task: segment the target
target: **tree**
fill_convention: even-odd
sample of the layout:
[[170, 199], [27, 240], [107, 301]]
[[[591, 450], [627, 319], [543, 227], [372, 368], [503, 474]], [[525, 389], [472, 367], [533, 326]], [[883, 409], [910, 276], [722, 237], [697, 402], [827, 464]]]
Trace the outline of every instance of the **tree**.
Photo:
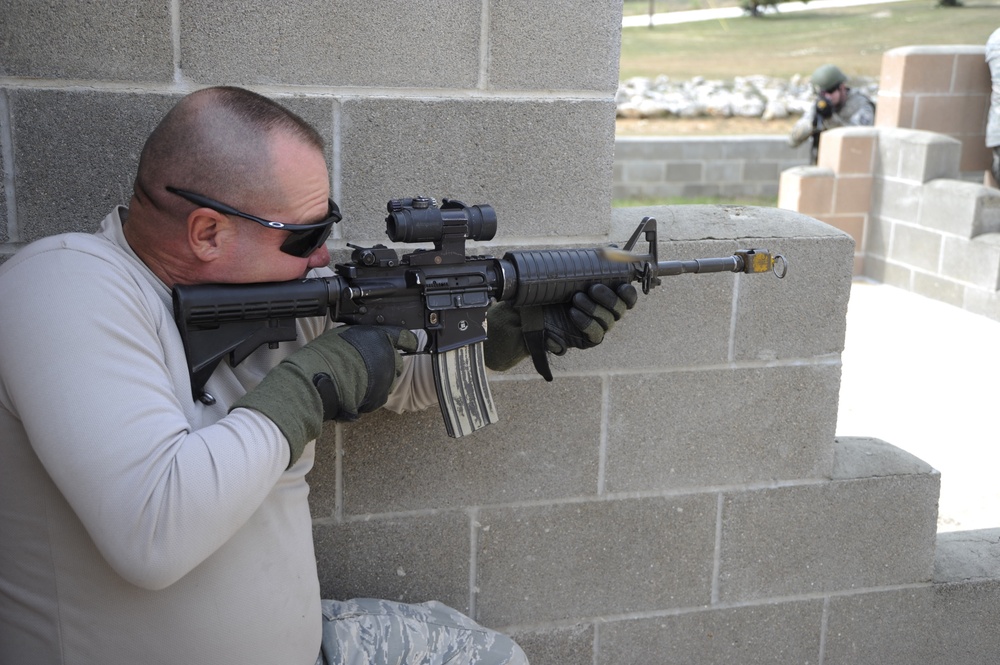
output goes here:
[[[774, 7], [783, 2], [792, 1], [794, 0], [741, 0], [741, 6], [750, 16], [761, 16], [768, 7]], [[800, 0], [806, 2], [809, 0]]]

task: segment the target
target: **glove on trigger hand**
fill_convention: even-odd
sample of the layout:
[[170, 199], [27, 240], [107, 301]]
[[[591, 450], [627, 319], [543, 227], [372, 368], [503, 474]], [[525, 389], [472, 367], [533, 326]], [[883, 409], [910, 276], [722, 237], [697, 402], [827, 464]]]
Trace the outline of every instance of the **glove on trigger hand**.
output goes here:
[[[577, 292], [569, 303], [542, 307], [543, 332], [547, 351], [561, 356], [570, 348], [590, 348], [602, 342], [608, 330], [637, 302], [638, 294], [634, 287], [627, 283], [619, 285], [615, 290], [601, 284], [592, 285], [586, 292]], [[484, 350], [486, 365], [494, 370], [500, 371], [509, 369], [528, 356], [529, 352], [523, 336], [521, 311], [502, 301], [488, 310], [488, 328], [489, 334]]]
[[395, 381], [403, 371], [403, 362], [398, 350], [416, 352], [419, 345], [416, 336], [405, 328], [355, 325], [335, 328], [324, 333], [285, 359], [270, 371], [257, 386], [235, 402], [230, 409], [247, 408], [257, 410], [275, 423], [287, 439], [291, 450], [290, 467], [298, 458], [307, 443], [320, 435], [323, 420], [353, 421], [362, 413], [370, 412], [385, 404]]

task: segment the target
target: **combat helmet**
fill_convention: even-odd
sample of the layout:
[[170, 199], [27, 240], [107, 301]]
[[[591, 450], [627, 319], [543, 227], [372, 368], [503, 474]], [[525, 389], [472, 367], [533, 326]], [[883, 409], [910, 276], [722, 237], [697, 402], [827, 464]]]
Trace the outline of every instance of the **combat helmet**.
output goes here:
[[837, 66], [830, 64], [825, 64], [816, 69], [811, 76], [811, 81], [814, 87], [820, 91], [828, 91], [847, 81], [847, 77]]

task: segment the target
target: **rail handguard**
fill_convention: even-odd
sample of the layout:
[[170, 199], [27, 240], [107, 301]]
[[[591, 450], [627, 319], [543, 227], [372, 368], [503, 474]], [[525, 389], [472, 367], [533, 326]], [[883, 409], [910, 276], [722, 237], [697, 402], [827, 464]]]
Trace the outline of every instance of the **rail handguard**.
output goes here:
[[[469, 205], [445, 198], [439, 208], [432, 199], [422, 197], [389, 201], [385, 232], [393, 242], [433, 243], [434, 249], [419, 249], [400, 257], [395, 250], [382, 245], [354, 248], [350, 262], [335, 265], [335, 276], [269, 283], [178, 285], [173, 288], [174, 315], [185, 347], [194, 399], [209, 403], [215, 400], [203, 388], [223, 357], [234, 367], [264, 343], [275, 349], [279, 342], [296, 339], [296, 318], [326, 316], [345, 324], [391, 325], [426, 330], [440, 407], [449, 436], [460, 437], [498, 420], [484, 366], [483, 344], [487, 338], [486, 313], [493, 301], [508, 301], [517, 308], [534, 307], [569, 302], [573, 295], [599, 282], [612, 287], [639, 281], [644, 294], [660, 284], [662, 276], [707, 272], [773, 273], [781, 279], [787, 271], [787, 260], [762, 249], [738, 250], [733, 256], [658, 262], [655, 218], [645, 217], [623, 248], [563, 249], [510, 251], [499, 259], [492, 256], [466, 256], [465, 240], [491, 240], [496, 233], [496, 215], [491, 205]], [[532, 353], [537, 371], [551, 381], [545, 353]], [[633, 253], [640, 236], [648, 242], [647, 254]]]

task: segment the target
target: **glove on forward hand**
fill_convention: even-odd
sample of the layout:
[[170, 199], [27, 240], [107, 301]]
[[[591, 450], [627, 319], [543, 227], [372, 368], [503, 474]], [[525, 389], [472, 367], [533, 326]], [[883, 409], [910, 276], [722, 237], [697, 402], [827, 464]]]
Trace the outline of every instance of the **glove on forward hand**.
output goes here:
[[[595, 284], [585, 292], [576, 292], [570, 303], [545, 306], [542, 313], [546, 350], [556, 355], [563, 355], [570, 348], [586, 349], [600, 344], [609, 330], [637, 301], [637, 292], [631, 284], [621, 284], [614, 290], [602, 284]], [[521, 312], [504, 301], [493, 306], [487, 314], [488, 326], [488, 338], [484, 347], [485, 362], [491, 369], [501, 371], [512, 367], [530, 354], [523, 337]]]
[[403, 362], [398, 350], [416, 352], [418, 345], [417, 337], [410, 331], [402, 328], [355, 325], [335, 328], [324, 333], [274, 367], [257, 386], [235, 402], [231, 408], [250, 408], [258, 411], [274, 422], [287, 438], [291, 451], [290, 467], [298, 458], [307, 443], [320, 435], [323, 420], [354, 421], [362, 413], [370, 412], [385, 404], [396, 379], [402, 372]]

